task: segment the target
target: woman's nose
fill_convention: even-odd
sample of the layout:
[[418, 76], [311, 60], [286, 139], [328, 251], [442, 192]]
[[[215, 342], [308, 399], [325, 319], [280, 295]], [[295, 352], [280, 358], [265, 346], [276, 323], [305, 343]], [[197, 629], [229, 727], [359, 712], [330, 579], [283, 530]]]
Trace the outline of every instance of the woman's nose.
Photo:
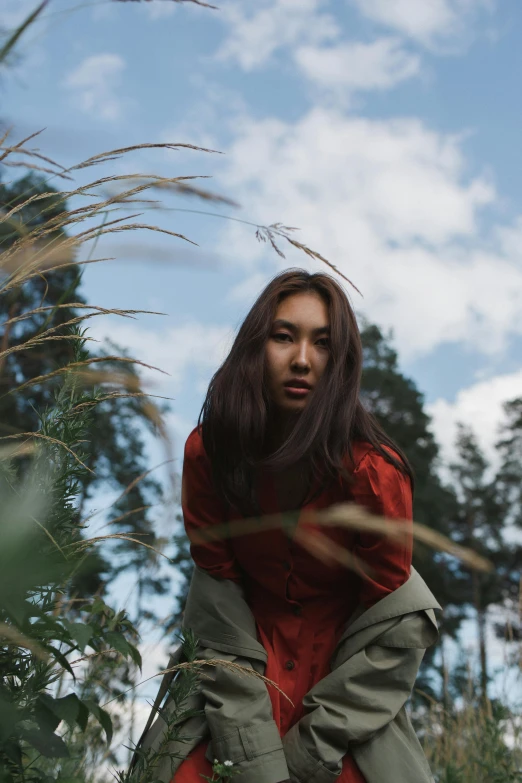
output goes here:
[[304, 342], [296, 345], [297, 350], [294, 355], [292, 363], [294, 367], [302, 369], [308, 369], [310, 366], [309, 346]]

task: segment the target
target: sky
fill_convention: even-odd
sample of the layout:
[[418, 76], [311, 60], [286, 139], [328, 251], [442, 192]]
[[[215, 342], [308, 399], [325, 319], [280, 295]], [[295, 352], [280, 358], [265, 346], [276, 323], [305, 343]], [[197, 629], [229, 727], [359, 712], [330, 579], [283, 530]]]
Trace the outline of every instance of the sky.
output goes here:
[[[522, 41], [522, 4], [516, 0], [217, 0], [218, 10], [160, 0], [141, 2], [52, 0], [42, 18], [22, 42], [16, 62], [0, 83], [1, 115], [13, 128], [13, 140], [45, 127], [36, 143], [42, 152], [69, 166], [101, 151], [148, 142], [183, 142], [219, 152], [141, 150], [90, 172], [94, 178], [112, 173], [210, 176], [194, 183], [234, 200], [238, 207], [155, 193], [151, 197], [164, 199], [163, 209], [147, 210], [140, 219], [183, 234], [198, 244], [147, 232], [101, 239], [95, 254], [118, 259], [86, 268], [82, 291], [87, 300], [95, 305], [161, 311], [165, 316], [142, 316], [137, 320], [97, 319], [90, 334], [100, 340], [107, 337], [128, 348], [132, 355], [170, 374], [146, 373], [151, 390], [174, 398], [168, 420], [178, 458], [196, 420], [209, 379], [230, 346], [233, 335], [258, 293], [274, 274], [289, 266], [324, 271], [325, 267], [281, 241], [285, 259], [256, 239], [254, 224], [298, 227], [295, 237], [329, 259], [362, 293], [346, 288], [356, 312], [392, 333], [401, 368], [421, 390], [445, 459], [451, 458], [457, 420], [471, 425], [491, 460], [503, 402], [522, 394], [522, 166], [520, 154]], [[0, 26], [12, 26], [34, 7], [36, 0], [1, 0]]]

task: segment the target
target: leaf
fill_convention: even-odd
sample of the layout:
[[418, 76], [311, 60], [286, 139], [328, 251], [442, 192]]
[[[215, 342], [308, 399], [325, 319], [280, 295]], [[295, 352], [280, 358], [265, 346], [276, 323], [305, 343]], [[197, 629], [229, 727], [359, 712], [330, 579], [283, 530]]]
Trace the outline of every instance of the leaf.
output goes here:
[[93, 628], [89, 625], [82, 623], [72, 623], [65, 619], [64, 618], [63, 622], [72, 637], [78, 644], [80, 652], [84, 652], [85, 648], [93, 636]]
[[73, 679], [76, 679], [75, 674], [69, 662], [65, 656], [61, 652], [51, 645], [48, 645], [44, 648], [52, 652], [57, 661], [72, 675]]
[[13, 740], [9, 740], [2, 744], [2, 750], [5, 755], [9, 760], [13, 762], [16, 766], [21, 767], [22, 763], [22, 751], [20, 745], [17, 741]]
[[91, 605], [85, 607], [85, 611], [90, 613], [91, 615], [102, 614], [106, 613], [107, 607], [103, 600], [98, 596], [96, 597]]
[[82, 700], [78, 700], [78, 710], [77, 723], [81, 731], [84, 732], [86, 731], [88, 721], [89, 713], [88, 707], [87, 707]]
[[48, 694], [41, 694], [40, 699], [45, 705], [60, 721], [65, 721], [72, 730], [78, 721], [81, 703], [75, 694], [71, 693], [64, 697], [56, 699]]
[[52, 697], [47, 696], [47, 694], [40, 694], [35, 704], [34, 712], [34, 716], [41, 730], [51, 733], [53, 733], [61, 721], [61, 718], [57, 716], [50, 707], [48, 701], [52, 701]]
[[136, 647], [130, 643], [128, 643], [129, 648], [131, 657], [133, 662], [139, 667], [140, 671], [142, 670], [142, 658], [140, 653], [137, 647]]
[[46, 731], [42, 729], [25, 729], [22, 734], [23, 738], [45, 757], [50, 758], [62, 758], [69, 757], [69, 752], [67, 747], [62, 739], [52, 732]]
[[88, 708], [91, 713], [98, 721], [105, 732], [108, 746], [111, 743], [113, 734], [112, 720], [107, 712], [96, 703], [91, 700], [84, 700], [83, 704]]
[[127, 659], [131, 654], [130, 646], [125, 637], [120, 632], [110, 631], [105, 634], [105, 639], [109, 646], [117, 650], [125, 656]]
[[2, 742], [8, 738], [12, 733], [13, 729], [21, 718], [23, 714], [10, 702], [0, 696], [0, 742]]

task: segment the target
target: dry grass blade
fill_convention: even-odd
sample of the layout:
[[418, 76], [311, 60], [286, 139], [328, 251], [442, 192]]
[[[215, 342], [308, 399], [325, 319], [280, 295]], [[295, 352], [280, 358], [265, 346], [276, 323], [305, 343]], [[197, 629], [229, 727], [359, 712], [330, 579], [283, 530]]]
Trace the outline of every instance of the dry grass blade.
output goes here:
[[[74, 261], [74, 257], [77, 244], [73, 237], [49, 242], [36, 242], [28, 241], [15, 247], [13, 246], [6, 251], [0, 252], [0, 269], [11, 275], [18, 273], [19, 277], [13, 282], [17, 286], [24, 279], [26, 270], [30, 272], [35, 269], [48, 271], [57, 265], [70, 266]], [[13, 286], [10, 280], [10, 284], [2, 286], [2, 291], [6, 291]]]
[[8, 644], [10, 644], [28, 649], [39, 659], [45, 662], [48, 661], [49, 657], [48, 653], [39, 645], [33, 640], [26, 636], [16, 629], [4, 623], [0, 623], [0, 638], [6, 639]]
[[320, 261], [324, 263], [352, 286], [356, 292], [363, 296], [361, 292], [354, 283], [339, 270], [338, 267], [329, 261], [318, 252], [313, 250], [302, 243], [290, 237], [286, 236], [286, 240], [292, 245], [303, 252], [310, 257]]
[[210, 153], [223, 154], [219, 151], [185, 143], [145, 143], [116, 149], [98, 154], [87, 159], [81, 163], [74, 166], [68, 169], [69, 172], [82, 169], [117, 159], [127, 153], [144, 149], [167, 149], [171, 150], [186, 149]]
[[153, 185], [153, 188], [162, 189], [170, 189], [183, 195], [194, 196], [204, 201], [220, 203], [236, 208], [239, 208], [239, 203], [230, 198], [217, 193], [193, 186], [183, 182], [178, 182], [171, 186], [158, 183], [157, 185]]
[[[307, 510], [302, 516], [302, 526], [311, 525], [335, 526], [382, 535], [394, 540], [404, 540], [412, 534], [414, 538], [434, 548], [456, 557], [472, 569], [490, 572], [493, 568], [492, 564], [472, 550], [455, 544], [447, 537], [419, 523], [403, 520], [394, 519], [392, 525], [389, 519], [373, 515], [354, 502], [335, 505], [322, 511]], [[210, 541], [286, 528], [291, 515], [281, 513], [234, 521], [191, 532], [191, 543], [200, 544]], [[311, 540], [307, 537], [307, 547]], [[324, 541], [321, 548], [324, 554]], [[294, 536], [297, 528], [293, 528]], [[339, 554], [339, 558], [347, 555]]]
[[290, 244], [312, 258], [320, 261], [325, 264], [340, 276], [362, 296], [360, 291], [351, 280], [344, 275], [338, 268], [319, 253], [313, 250], [304, 244], [294, 239], [289, 233], [298, 229], [294, 227], [285, 226], [279, 223], [266, 226], [257, 226], [256, 237], [259, 241], [269, 242], [275, 251], [280, 257], [285, 258], [284, 254], [275, 241], [275, 236], [283, 238]]
[[129, 483], [121, 495], [117, 497], [113, 504], [114, 505], [118, 503], [130, 492], [145, 478], [153, 472], [158, 469], [172, 462], [174, 460], [169, 459], [144, 472], [137, 477]]
[[179, 238], [197, 247], [197, 243], [189, 239], [182, 234], [158, 227], [153, 225], [135, 223], [137, 224], [126, 224], [122, 226], [114, 226], [107, 229], [94, 230], [89, 230], [86, 234], [92, 235], [93, 238], [112, 233], [124, 231], [141, 230], [146, 230], [160, 233]]
[[173, 561], [161, 551], [150, 545], [133, 537], [123, 534], [115, 533], [117, 534], [110, 534], [102, 536], [98, 536], [88, 539], [84, 539], [78, 542], [74, 542], [66, 547], [72, 547], [76, 551], [81, 551], [100, 541], [115, 539], [128, 541], [144, 547], [154, 552], [170, 562]]
[[30, 163], [26, 161], [4, 161], [2, 165], [9, 167], [20, 167], [25, 169], [29, 169], [43, 173], [50, 174], [61, 178], [71, 180], [69, 179], [73, 179], [60, 171], [48, 168], [41, 165]]
[[[94, 512], [84, 519], [79, 523], [83, 526], [95, 516], [103, 512], [108, 510], [118, 503], [134, 486], [153, 471], [174, 460], [167, 460], [142, 474], [132, 481], [125, 489], [123, 493], [119, 496], [109, 505]], [[111, 519], [111, 523], [117, 521]]]
[[105, 308], [89, 304], [74, 302], [71, 303], [42, 306], [25, 312], [2, 323], [2, 326], [5, 327], [34, 316], [35, 315], [51, 311], [56, 311], [60, 309], [84, 309], [95, 310], [98, 314], [108, 315], [115, 314], [124, 317], [132, 318], [137, 314], [143, 314], [166, 315], [165, 313], [154, 311], [110, 308]]
[[7, 356], [20, 351], [28, 350], [43, 343], [51, 341], [58, 341], [62, 340], [69, 341], [90, 341], [97, 342], [94, 338], [87, 337], [79, 335], [53, 335], [44, 337], [32, 338], [21, 344], [10, 347], [12, 348], [7, 349], [0, 353], [0, 361], [3, 361]]
[[127, 518], [143, 511], [145, 511], [153, 507], [150, 503], [149, 505], [144, 505], [127, 511], [115, 518], [109, 520], [104, 527], [118, 523]]
[[[101, 315], [111, 314], [125, 315], [126, 311], [120, 310], [114, 310], [112, 311], [101, 308], [95, 308], [97, 312], [80, 315], [52, 327], [20, 344], [15, 345], [0, 352], [0, 367], [5, 357], [13, 353], [28, 350], [38, 346], [42, 343], [52, 340], [78, 340], [97, 341], [93, 338], [87, 337], [80, 335], [54, 335], [55, 332], [77, 324]], [[4, 323], [4, 327], [16, 320], [21, 320], [28, 315], [23, 313], [23, 315]], [[62, 307], [73, 307], [73, 305], [62, 305]], [[38, 308], [39, 311], [48, 308]], [[128, 311], [130, 313], [139, 311]]]
[[71, 449], [64, 443], [62, 441], [40, 433], [34, 432], [26, 432], [12, 435], [0, 436], [0, 440], [17, 439], [25, 437], [28, 438], [36, 438], [41, 439], [47, 442], [50, 442], [63, 448], [84, 468], [89, 472], [94, 475], [94, 471], [87, 467], [72, 449]]
[[491, 562], [470, 549], [456, 544], [447, 537], [420, 523], [403, 520], [394, 519], [392, 524], [386, 518], [375, 516], [353, 502], [333, 506], [321, 512], [308, 512], [306, 516], [307, 521], [309, 513], [313, 521], [325, 525], [333, 525], [376, 533], [398, 541], [403, 540], [409, 535], [410, 524], [414, 539], [440, 551], [444, 551], [456, 557], [469, 567], [475, 570], [490, 572], [494, 569]]
[[[102, 357], [90, 357], [89, 359], [79, 362], [74, 362], [44, 375], [38, 376], [27, 381], [14, 389], [9, 391], [7, 394], [12, 394], [37, 383], [42, 383], [67, 372], [75, 371], [79, 367], [83, 367], [102, 362], [115, 361], [125, 363], [133, 364], [157, 371], [165, 375], [169, 375], [165, 371], [136, 359], [117, 356], [106, 356]], [[80, 373], [75, 373], [78, 377], [90, 380], [90, 374]], [[109, 378], [110, 374], [106, 372], [106, 377]]]
[[16, 457], [28, 456], [34, 453], [35, 447], [33, 443], [27, 441], [22, 444], [13, 444], [0, 447], [0, 460], [9, 460]]
[[2, 149], [5, 142], [9, 136], [12, 131], [12, 127], [8, 128], [0, 139], [0, 149]]
[[81, 261], [74, 260], [61, 262], [50, 266], [46, 266], [44, 270], [40, 270], [38, 268], [34, 268], [34, 264], [29, 263], [30, 271], [21, 270], [22, 274], [17, 279], [13, 279], [9, 281], [0, 288], [0, 294], [5, 293], [24, 284], [28, 281], [35, 277], [42, 277], [42, 271], [47, 273], [66, 268], [70, 268], [71, 265], [80, 266], [108, 261], [112, 261], [117, 260], [113, 257], [104, 257], [106, 258], [89, 259]]
[[[193, 661], [181, 663], [160, 671], [134, 685], [123, 693], [128, 693], [156, 677], [176, 672], [177, 671], [207, 666], [221, 666], [244, 676], [251, 676], [257, 679], [260, 679], [277, 690], [292, 706], [296, 706], [287, 695], [275, 682], [265, 677], [253, 669], [245, 668], [240, 665], [230, 661], [219, 659], [212, 659], [208, 660], [202, 659], [197, 659]], [[102, 705], [104, 708], [118, 697], [115, 697]], [[204, 676], [204, 673], [200, 673]]]
[[130, 398], [145, 398], [150, 397], [167, 400], [171, 400], [174, 398], [159, 395], [149, 394], [145, 392], [115, 392], [98, 397], [95, 399], [80, 403], [74, 406], [69, 412], [69, 414], [79, 412], [85, 408], [92, 407], [108, 400]]
[[116, 654], [122, 656], [122, 653], [115, 649], [111, 648], [106, 650], [96, 652], [82, 657], [70, 662], [71, 667], [79, 664], [84, 661], [103, 655], [112, 654]]
[[341, 546], [317, 530], [313, 532], [299, 526], [295, 530], [294, 540], [309, 552], [323, 562], [327, 566], [337, 563], [352, 571], [372, 577], [375, 575], [374, 570], [367, 565], [363, 560], [347, 549]]
[[7, 57], [14, 47], [20, 38], [31, 24], [33, 24], [37, 17], [41, 14], [48, 4], [49, 0], [43, 0], [29, 15], [11, 34], [0, 49], [0, 64], [4, 63]]
[[[3, 139], [0, 142], [0, 150], [9, 153], [14, 150], [18, 154], [29, 157], [32, 157], [50, 164], [57, 169], [66, 172], [65, 168], [52, 159], [42, 154], [37, 150], [26, 149], [25, 147], [19, 147], [15, 150], [3, 147]], [[49, 172], [55, 175], [55, 173], [60, 174], [61, 171], [55, 172], [54, 169]], [[30, 165], [21, 161], [18, 165]], [[70, 177], [66, 177], [67, 179], [71, 179]], [[3, 162], [5, 163], [5, 157]], [[9, 166], [9, 163], [5, 164]]]

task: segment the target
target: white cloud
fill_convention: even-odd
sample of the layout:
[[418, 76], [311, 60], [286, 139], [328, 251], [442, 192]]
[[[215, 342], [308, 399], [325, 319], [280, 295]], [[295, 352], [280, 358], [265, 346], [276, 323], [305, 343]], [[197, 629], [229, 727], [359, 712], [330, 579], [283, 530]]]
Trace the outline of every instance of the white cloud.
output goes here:
[[498, 467], [494, 445], [498, 438], [498, 427], [504, 420], [502, 404], [507, 401], [519, 396], [522, 392], [522, 369], [514, 373], [499, 375], [460, 390], [453, 402], [441, 398], [425, 407], [432, 420], [432, 428], [440, 445], [443, 459], [447, 463], [457, 458], [454, 445], [457, 432], [457, 422], [461, 422], [471, 427], [475, 433], [480, 446], [491, 463], [493, 468]]
[[63, 85], [73, 93], [76, 105], [84, 112], [92, 116], [111, 121], [117, 120], [122, 114], [124, 102], [119, 94], [122, 74], [126, 67], [126, 62], [120, 55], [112, 53], [104, 53], [86, 57], [75, 70], [69, 74]]
[[192, 369], [204, 376], [207, 382], [211, 373], [216, 369], [226, 356], [233, 338], [232, 330], [224, 326], [208, 325], [197, 322], [186, 323], [179, 326], [171, 326], [161, 330], [151, 330], [132, 324], [110, 320], [100, 319], [90, 328], [90, 335], [99, 340], [108, 338], [122, 347], [128, 348], [132, 357], [158, 368], [169, 374], [164, 375], [152, 370], [142, 369], [142, 375], [152, 393], [169, 394], [178, 390], [188, 370]]
[[349, 0], [363, 16], [424, 44], [431, 45], [438, 40], [457, 37], [469, 32], [472, 19], [480, 11], [493, 8], [493, 0]]
[[244, 0], [232, 0], [220, 10], [220, 17], [229, 29], [229, 34], [218, 52], [218, 58], [235, 60], [247, 71], [265, 64], [278, 49], [291, 47], [297, 44], [301, 45], [316, 44], [331, 40], [339, 34], [339, 28], [331, 15], [325, 13], [321, 10], [326, 4], [325, 0], [258, 0], [254, 3], [249, 3]]
[[420, 70], [420, 61], [418, 57], [405, 51], [398, 39], [389, 37], [378, 39], [370, 43], [343, 43], [336, 46], [301, 46], [295, 52], [295, 61], [308, 79], [323, 88], [327, 87], [350, 92], [358, 90], [381, 89], [388, 89], [403, 81], [419, 74]]
[[[362, 291], [365, 299], [354, 301], [374, 322], [393, 327], [400, 354], [407, 361], [430, 352], [442, 342], [461, 342], [489, 356], [505, 349], [509, 335], [522, 333], [522, 223], [494, 230], [489, 236], [481, 236], [481, 212], [495, 200], [495, 189], [484, 175], [471, 177], [467, 170], [462, 136], [449, 136], [432, 131], [417, 119], [373, 120], [344, 115], [333, 110], [315, 109], [293, 124], [274, 119], [237, 121], [237, 138], [227, 153], [227, 166], [222, 173], [225, 188], [247, 207], [254, 221], [264, 224], [279, 222], [307, 229], [301, 239], [335, 263]], [[284, 261], [252, 242], [251, 231], [235, 223], [224, 228], [222, 255], [232, 246], [247, 274], [259, 275], [264, 259], [270, 259], [270, 272], [293, 265], [325, 268], [293, 250]]]

